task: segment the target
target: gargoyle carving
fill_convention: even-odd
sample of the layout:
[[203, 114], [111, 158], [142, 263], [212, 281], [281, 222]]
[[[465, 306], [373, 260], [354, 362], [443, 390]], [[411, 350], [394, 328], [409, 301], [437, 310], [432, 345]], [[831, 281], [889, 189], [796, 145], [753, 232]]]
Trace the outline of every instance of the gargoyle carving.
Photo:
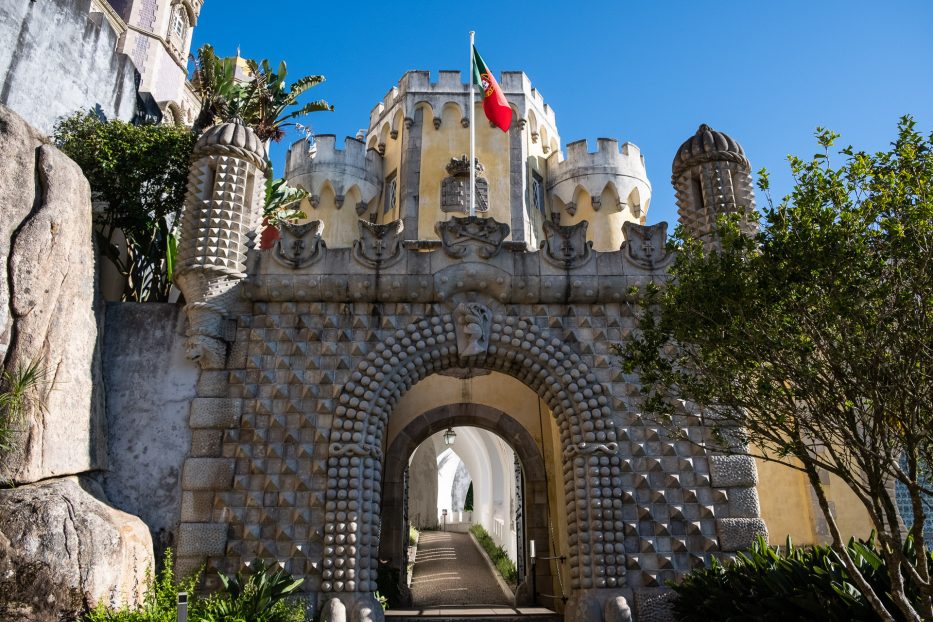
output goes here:
[[510, 230], [508, 224], [500, 223], [491, 218], [473, 217], [453, 217], [448, 221], [438, 222], [435, 226], [435, 230], [441, 238], [443, 250], [449, 255], [456, 258], [463, 258], [470, 248], [476, 248], [477, 255], [484, 259], [489, 259], [497, 255]]
[[486, 352], [488, 348], [492, 314], [488, 308], [478, 303], [461, 303], [454, 311], [453, 315], [459, 353], [461, 357], [473, 356]]
[[308, 223], [300, 225], [284, 223], [279, 228], [280, 238], [275, 242], [273, 257], [282, 264], [297, 269], [310, 265], [319, 259], [323, 255], [322, 249], [327, 247], [321, 239], [324, 226], [322, 221], [313, 221]]
[[549, 263], [556, 266], [569, 269], [581, 266], [588, 262], [592, 255], [591, 250], [592, 242], [586, 240], [586, 234], [589, 222], [583, 221], [571, 226], [561, 226], [546, 220], [543, 224], [545, 236], [545, 240], [541, 243], [541, 247], [544, 251], [544, 258]]
[[386, 224], [374, 224], [362, 219], [358, 221], [360, 237], [354, 243], [352, 256], [362, 265], [372, 268], [384, 268], [397, 262], [401, 257], [401, 234], [404, 228], [402, 220], [396, 220]]

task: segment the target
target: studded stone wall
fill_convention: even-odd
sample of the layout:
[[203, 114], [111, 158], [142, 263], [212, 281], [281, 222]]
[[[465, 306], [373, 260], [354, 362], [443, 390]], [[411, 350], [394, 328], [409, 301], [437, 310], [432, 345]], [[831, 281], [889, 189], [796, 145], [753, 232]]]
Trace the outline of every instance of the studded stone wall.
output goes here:
[[[232, 571], [256, 557], [277, 560], [291, 573], [306, 578], [303, 589], [313, 594], [375, 591], [383, 436], [393, 406], [406, 389], [428, 375], [448, 367], [468, 365], [502, 371], [524, 381], [544, 399], [557, 419], [564, 451], [564, 482], [571, 535], [571, 587], [575, 590], [658, 587], [716, 555], [747, 544], [761, 529], [752, 466], [732, 457], [707, 457], [693, 442], [669, 439], [666, 431], [640, 418], [632, 401], [639, 389], [635, 379], [619, 372], [608, 346], [627, 339], [635, 324], [628, 305], [506, 305], [493, 318], [489, 351], [466, 361], [458, 357], [453, 321], [444, 304], [367, 304], [255, 302], [250, 313], [241, 315], [227, 370], [202, 372], [198, 398], [191, 406], [192, 450], [184, 469], [179, 555], [183, 568], [200, 565], [206, 557], [211, 567]], [[685, 418], [683, 430], [689, 439], [700, 440], [705, 432], [697, 418]]]

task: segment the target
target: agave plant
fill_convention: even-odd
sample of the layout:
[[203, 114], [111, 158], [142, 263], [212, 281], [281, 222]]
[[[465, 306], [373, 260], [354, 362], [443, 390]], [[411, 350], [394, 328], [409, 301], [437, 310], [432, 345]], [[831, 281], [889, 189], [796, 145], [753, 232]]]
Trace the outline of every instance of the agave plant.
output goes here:
[[284, 128], [295, 124], [293, 120], [313, 112], [334, 110], [332, 106], [323, 100], [311, 101], [294, 110], [288, 110], [298, 104], [298, 98], [309, 89], [323, 82], [325, 78], [321, 75], [312, 75], [301, 78], [286, 88], [287, 67], [284, 61], [279, 64], [277, 71], [273, 70], [268, 60], [264, 59], [259, 62], [252, 60], [245, 61], [253, 78], [245, 85], [241, 114], [243, 119], [256, 133], [261, 140], [281, 141], [285, 134]]
[[304, 579], [295, 579], [282, 569], [278, 570], [261, 560], [256, 560], [250, 566], [249, 574], [238, 573], [232, 576], [218, 575], [223, 587], [224, 597], [211, 601], [205, 619], [210, 622], [238, 622], [242, 620], [252, 622], [287, 622], [294, 618], [296, 613], [300, 614], [300, 607], [286, 605], [285, 599], [301, 585]]

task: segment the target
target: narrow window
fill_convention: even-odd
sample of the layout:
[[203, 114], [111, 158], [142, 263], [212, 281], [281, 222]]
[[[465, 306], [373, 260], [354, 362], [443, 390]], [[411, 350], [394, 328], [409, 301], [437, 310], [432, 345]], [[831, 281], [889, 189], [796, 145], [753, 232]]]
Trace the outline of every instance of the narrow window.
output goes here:
[[211, 199], [215, 182], [216, 170], [214, 162], [208, 162], [205, 169], [203, 182], [201, 186], [201, 199], [207, 201]]
[[187, 36], [189, 28], [189, 23], [187, 14], [185, 8], [181, 6], [177, 6], [173, 13], [169, 31], [169, 35], [171, 40], [179, 50], [184, 51]]
[[384, 209], [384, 214], [388, 214], [394, 210], [396, 206], [397, 184], [397, 179], [396, 174], [394, 171], [386, 180], [385, 186]]
[[533, 207], [539, 212], [543, 218], [546, 218], [544, 188], [543, 179], [536, 171], [532, 171], [532, 193]]
[[694, 208], [701, 211], [704, 207], [704, 203], [702, 187], [701, 180], [698, 178], [693, 178], [692, 181], [694, 204]]

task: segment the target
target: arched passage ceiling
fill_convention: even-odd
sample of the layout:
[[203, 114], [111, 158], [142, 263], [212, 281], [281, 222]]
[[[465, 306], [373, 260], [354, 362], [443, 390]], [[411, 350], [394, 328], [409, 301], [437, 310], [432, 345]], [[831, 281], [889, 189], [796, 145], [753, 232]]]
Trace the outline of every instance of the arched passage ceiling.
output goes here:
[[[386, 439], [386, 447], [390, 447], [398, 434], [414, 419], [425, 412], [438, 407], [458, 403], [474, 403], [488, 406], [509, 414], [527, 430], [538, 444], [542, 444], [541, 425], [552, 425], [553, 416], [541, 417], [541, 413], [548, 415], [547, 406], [541, 402], [537, 394], [517, 379], [499, 372], [492, 372], [487, 374], [466, 379], [434, 374], [417, 383], [403, 396], [389, 418]], [[438, 453], [444, 449], [441, 439], [437, 447]]]

